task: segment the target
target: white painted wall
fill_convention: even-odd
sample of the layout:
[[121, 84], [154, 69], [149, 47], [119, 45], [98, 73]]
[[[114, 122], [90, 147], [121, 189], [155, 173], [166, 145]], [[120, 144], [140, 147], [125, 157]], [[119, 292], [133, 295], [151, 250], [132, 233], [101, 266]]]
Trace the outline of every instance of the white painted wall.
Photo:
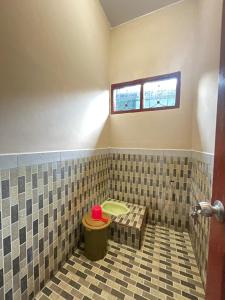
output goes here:
[[50, 0], [44, 1], [15, 0], [11, 1], [0, 1], [0, 34], [1, 38], [0, 57], [0, 153], [58, 150], [63, 149], [86, 148], [104, 147], [109, 145], [108, 126], [109, 105], [108, 82], [109, 25], [98, 0]]
[[[214, 152], [220, 37], [220, 32], [222, 0], [186, 0], [114, 28], [110, 33], [109, 26], [98, 0], [67, 0], [63, 1], [55, 0], [41, 1], [16, 0], [0, 2], [0, 33], [1, 37], [0, 62], [0, 153], [43, 151], [83, 148], [117, 147], [132, 148], [192, 149], [208, 152]], [[181, 102], [180, 109], [109, 116], [109, 82], [114, 83], [178, 71], [182, 71]]]
[[111, 127], [111, 146], [116, 147], [127, 147], [174, 149], [172, 148], [185, 149], [190, 149], [192, 144], [192, 109], [194, 97], [193, 84], [193, 72], [195, 61], [196, 21], [196, 10], [197, 8], [195, 0], [188, 0], [162, 9], [146, 16], [141, 17], [123, 25], [113, 28], [111, 32], [110, 63], [110, 82], [114, 83], [165, 74], [177, 71], [181, 71], [182, 75], [181, 84], [181, 105], [179, 109], [138, 113], [132, 113], [116, 115], [111, 115], [110, 121]]
[[218, 81], [220, 46], [222, 0], [185, 0], [178, 3], [116, 27], [111, 30], [110, 61], [110, 82], [115, 83], [174, 72], [180, 70], [182, 74], [181, 87], [181, 109], [115, 115], [111, 115], [110, 121], [111, 135], [111, 146], [118, 147], [177, 149], [195, 149], [193, 150], [214, 153]]
[[192, 147], [196, 150], [205, 152], [214, 153], [217, 105], [218, 95], [218, 83], [219, 67], [220, 53], [221, 31], [222, 5], [223, 0], [198, 0], [197, 31], [196, 63], [195, 74], [196, 75], [195, 98], [193, 113]]

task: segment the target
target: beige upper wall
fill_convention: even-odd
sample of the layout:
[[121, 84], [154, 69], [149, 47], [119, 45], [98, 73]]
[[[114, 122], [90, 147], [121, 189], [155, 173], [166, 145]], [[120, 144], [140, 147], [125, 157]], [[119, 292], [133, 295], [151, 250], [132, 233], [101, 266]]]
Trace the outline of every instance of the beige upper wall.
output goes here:
[[111, 116], [109, 123], [108, 81], [109, 27], [105, 16], [97, 0], [73, 0], [23, 1], [14, 1], [2, 1], [0, 5], [0, 32], [1, 36], [0, 59], [0, 153], [59, 150], [64, 149], [106, 147], [110, 145], [114, 147], [155, 148], [193, 148], [200, 151], [213, 152], [214, 146], [218, 75], [221, 15], [222, 0], [185, 0], [177, 5], [171, 6], [118, 27], [111, 31], [110, 62], [109, 74], [111, 82], [119, 82], [182, 70], [181, 108], [174, 110], [117, 115]]
[[0, 59], [0, 153], [39, 151], [81, 148], [91, 148], [108, 146], [108, 114], [109, 110], [108, 95], [108, 80], [109, 26], [98, 0], [51, 0], [45, 1], [16, 0], [12, 1], [0, 1], [0, 34], [1, 38]]
[[198, 21], [197, 34], [198, 32], [197, 41], [197, 59], [195, 72], [196, 76], [196, 88], [195, 103], [193, 111], [193, 149], [205, 152], [214, 153], [217, 103], [218, 93], [218, 80], [220, 53], [221, 31], [222, 5], [223, 0], [197, 0], [198, 8], [198, 15], [197, 17]]
[[196, 0], [187, 0], [162, 9], [153, 13], [112, 29], [111, 34], [110, 61], [110, 82], [114, 83], [174, 72], [180, 70], [182, 74], [181, 91], [181, 105], [179, 109], [115, 115], [111, 115], [110, 121], [111, 129], [111, 146], [116, 147], [126, 147], [174, 149], [190, 149], [192, 145], [192, 110], [194, 94], [193, 89], [194, 82], [193, 77], [193, 72], [195, 60], [196, 4]]

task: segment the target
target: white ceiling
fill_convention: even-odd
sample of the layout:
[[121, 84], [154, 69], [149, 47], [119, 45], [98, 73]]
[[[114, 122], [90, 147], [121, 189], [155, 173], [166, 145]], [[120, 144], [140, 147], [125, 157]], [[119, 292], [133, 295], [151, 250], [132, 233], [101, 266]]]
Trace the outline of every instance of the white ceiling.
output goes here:
[[147, 14], [153, 11], [174, 3], [179, 1], [181, 0], [100, 0], [101, 3], [107, 17], [112, 27], [123, 23], [133, 19], [140, 16]]

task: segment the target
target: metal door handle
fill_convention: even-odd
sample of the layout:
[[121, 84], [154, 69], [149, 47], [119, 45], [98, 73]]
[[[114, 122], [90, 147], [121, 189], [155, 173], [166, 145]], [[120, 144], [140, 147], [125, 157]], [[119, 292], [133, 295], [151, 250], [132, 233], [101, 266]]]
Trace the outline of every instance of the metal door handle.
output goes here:
[[211, 217], [214, 215], [219, 222], [224, 222], [225, 218], [225, 212], [224, 207], [221, 201], [217, 200], [212, 205], [208, 202], [200, 202], [192, 208], [192, 210], [191, 215], [196, 223], [197, 220], [199, 215], [201, 215], [207, 217]]

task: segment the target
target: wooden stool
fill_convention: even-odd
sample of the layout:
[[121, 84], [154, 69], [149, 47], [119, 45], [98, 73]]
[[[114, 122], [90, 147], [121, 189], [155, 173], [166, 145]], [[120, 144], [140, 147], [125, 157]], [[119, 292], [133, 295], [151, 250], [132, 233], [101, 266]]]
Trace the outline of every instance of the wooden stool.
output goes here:
[[90, 212], [83, 217], [82, 222], [85, 229], [84, 237], [85, 239], [85, 248], [84, 253], [87, 258], [93, 261], [96, 261], [101, 259], [105, 256], [107, 252], [108, 234], [108, 228], [111, 222], [111, 217], [108, 215], [103, 213], [103, 218], [108, 218], [108, 222], [106, 223], [102, 221], [97, 221], [92, 219], [91, 214]]

